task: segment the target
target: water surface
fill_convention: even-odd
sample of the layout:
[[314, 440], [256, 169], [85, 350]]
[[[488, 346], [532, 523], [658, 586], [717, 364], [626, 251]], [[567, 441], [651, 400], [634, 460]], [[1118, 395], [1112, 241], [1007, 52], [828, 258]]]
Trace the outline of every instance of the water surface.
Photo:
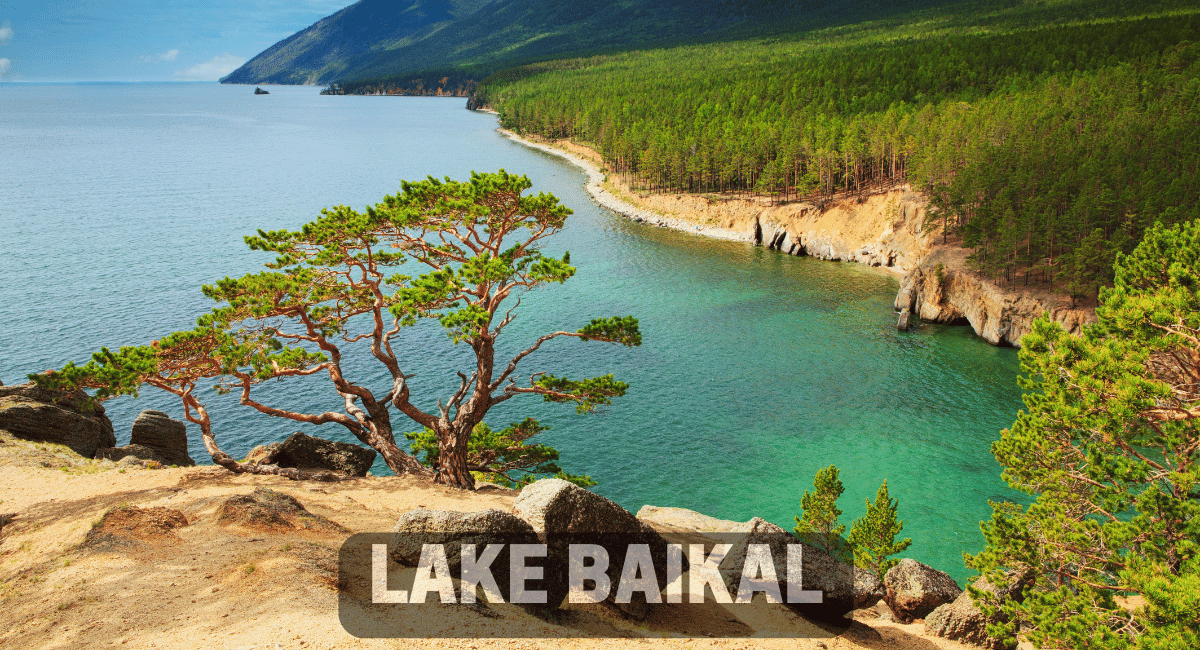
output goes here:
[[[495, 133], [495, 116], [465, 111], [462, 98], [321, 97], [313, 87], [272, 87], [268, 96], [254, 96], [249, 87], [208, 84], [0, 84], [0, 165], [7, 185], [0, 195], [0, 381], [9, 384], [72, 359], [80, 363], [102, 346], [138, 345], [192, 325], [211, 305], [198, 290], [205, 283], [258, 270], [268, 257], [245, 248], [241, 238], [257, 229], [296, 228], [335, 203], [361, 208], [399, 190], [399, 180], [504, 169], [529, 175], [536, 191], [550, 191], [575, 211], [565, 230], [546, 243], [548, 254], [569, 250], [579, 273], [568, 283], [535, 291], [524, 300], [520, 318], [504, 335], [510, 353], [551, 329], [576, 329], [595, 316], [633, 314], [641, 320], [644, 344], [636, 349], [557, 340], [526, 361], [528, 374], [540, 370], [577, 377], [614, 373], [632, 389], [602, 415], [576, 416], [573, 408], [514, 398], [488, 416], [494, 426], [533, 416], [554, 427], [543, 437], [562, 452], [562, 465], [600, 481], [596, 491], [633, 510], [645, 504], [681, 506], [731, 520], [760, 516], [790, 529], [815, 471], [832, 463], [842, 470], [844, 522], [852, 521], [885, 478], [914, 545], [906, 554], [965, 579], [960, 553], [982, 547], [977, 523], [989, 515], [987, 500], [1011, 497], [987, 448], [1020, 408], [1015, 351], [990, 347], [965, 328], [928, 327], [898, 334], [891, 307], [897, 280], [857, 265], [823, 262], [634, 223], [596, 205], [583, 190], [584, 174], [557, 157], [523, 147]], [[271, 419], [212, 394], [208, 399], [219, 441], [234, 456], [297, 431], [349, 441], [345, 430]], [[435, 328], [414, 328], [402, 336], [415, 392], [428, 407], [452, 390], [454, 374], [468, 359]], [[339, 407], [328, 381], [316, 377], [266, 386], [261, 400], [311, 410]], [[140, 397], [107, 402], [121, 444], [127, 444], [131, 422], [140, 410], [154, 407], [182, 420], [181, 406], [170, 396], [147, 388]], [[352, 379], [367, 386], [385, 386], [384, 373], [359, 354]], [[207, 462], [197, 431], [189, 424], [192, 457]], [[413, 428], [396, 414], [397, 430]]]

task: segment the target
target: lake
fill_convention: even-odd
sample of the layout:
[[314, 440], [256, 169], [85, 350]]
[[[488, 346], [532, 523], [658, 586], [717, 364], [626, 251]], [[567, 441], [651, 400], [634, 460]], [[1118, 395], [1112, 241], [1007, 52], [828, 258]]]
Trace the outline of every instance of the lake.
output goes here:
[[[515, 353], [543, 332], [578, 328], [596, 316], [632, 314], [640, 319], [644, 343], [639, 349], [557, 340], [524, 363], [525, 369], [579, 377], [613, 373], [632, 388], [601, 415], [576, 416], [572, 407], [514, 398], [488, 415], [493, 427], [533, 416], [552, 427], [543, 440], [561, 450], [564, 469], [597, 479], [595, 491], [634, 511], [645, 504], [679, 506], [738, 521], [757, 515], [791, 530], [802, 496], [819, 468], [836, 463], [847, 488], [839, 504], [849, 525], [885, 478], [913, 544], [904, 554], [966, 579], [960, 553], [983, 547], [977, 523], [991, 514], [987, 501], [1012, 497], [988, 448], [1021, 407], [1015, 350], [991, 347], [966, 328], [931, 326], [897, 333], [891, 306], [898, 280], [858, 265], [811, 260], [631, 222], [597, 205], [584, 191], [584, 174], [560, 158], [524, 147], [496, 133], [496, 116], [466, 111], [462, 98], [328, 97], [312, 87], [270, 87], [271, 95], [255, 96], [251, 87], [210, 84], [32, 84], [0, 83], [0, 168], [5, 169], [5, 189], [0, 195], [0, 323], [0, 381], [9, 384], [71, 360], [81, 363], [102, 346], [140, 345], [191, 325], [213, 305], [200, 294], [200, 285], [258, 270], [271, 257], [248, 250], [241, 238], [260, 229], [296, 228], [333, 204], [362, 208], [398, 191], [400, 179], [467, 178], [471, 170], [520, 172], [575, 211], [564, 230], [545, 243], [548, 255], [569, 251], [579, 273], [566, 284], [538, 289], [524, 300], [519, 318], [504, 334], [504, 349]], [[219, 443], [234, 456], [297, 431], [349, 441], [346, 430], [268, 418], [215, 394], [207, 398]], [[425, 407], [448, 394], [468, 357], [436, 328], [418, 327], [403, 333], [414, 393]], [[266, 386], [261, 401], [324, 411], [340, 404], [327, 379], [315, 377]], [[142, 409], [158, 409], [182, 420], [182, 407], [173, 397], [148, 388], [138, 397], [106, 402], [120, 444], [127, 444], [132, 420]], [[357, 383], [386, 387], [383, 372], [360, 353], [351, 365]], [[188, 425], [192, 457], [210, 463], [194, 425]], [[414, 429], [398, 412], [393, 420], [398, 432]]]

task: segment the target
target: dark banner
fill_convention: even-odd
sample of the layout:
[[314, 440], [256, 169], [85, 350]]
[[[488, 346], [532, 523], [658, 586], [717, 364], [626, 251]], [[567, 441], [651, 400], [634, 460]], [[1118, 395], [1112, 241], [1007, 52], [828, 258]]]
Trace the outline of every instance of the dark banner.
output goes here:
[[370, 533], [353, 535], [341, 547], [339, 561], [339, 617], [346, 631], [359, 638], [532, 638], [669, 636], [830, 638], [848, 627], [854, 597], [852, 566], [788, 537], [758, 538], [741, 534], [700, 533], [671, 535], [576, 534], [544, 536], [490, 533], [458, 534], [449, 542], [446, 534]]

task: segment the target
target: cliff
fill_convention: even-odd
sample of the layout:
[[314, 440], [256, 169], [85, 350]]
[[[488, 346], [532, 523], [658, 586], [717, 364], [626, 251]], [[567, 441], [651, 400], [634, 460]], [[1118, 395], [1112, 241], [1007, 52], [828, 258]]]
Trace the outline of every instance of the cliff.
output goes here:
[[1095, 311], [1091, 308], [1070, 308], [1063, 297], [1036, 291], [1015, 291], [1002, 288], [966, 268], [967, 250], [951, 245], [936, 246], [925, 256], [920, 264], [903, 278], [895, 303], [896, 310], [909, 309], [911, 314], [925, 321], [952, 324], [966, 322], [980, 336], [994, 345], [1006, 344], [1017, 346], [1022, 336], [1030, 331], [1033, 320], [1045, 312], [1072, 334], [1079, 334], [1083, 325], [1095, 322]]
[[867, 264], [902, 276], [894, 308], [909, 311], [924, 321], [948, 324], [969, 324], [978, 335], [994, 345], [1019, 345], [1020, 338], [1031, 329], [1032, 320], [1047, 312], [1073, 334], [1096, 319], [1092, 308], [1069, 308], [1065, 297], [1040, 291], [1001, 287], [967, 268], [968, 251], [953, 242], [944, 245], [923, 230], [928, 204], [926, 197], [906, 186], [860, 195], [840, 196], [820, 203], [794, 202], [781, 204], [766, 197], [682, 194], [651, 194], [635, 191], [614, 175], [607, 175], [598, 152], [570, 141], [539, 142], [502, 130], [506, 135], [534, 147], [562, 156], [585, 170], [589, 177], [587, 189], [599, 203], [634, 220], [712, 237], [744, 241], [790, 254]]

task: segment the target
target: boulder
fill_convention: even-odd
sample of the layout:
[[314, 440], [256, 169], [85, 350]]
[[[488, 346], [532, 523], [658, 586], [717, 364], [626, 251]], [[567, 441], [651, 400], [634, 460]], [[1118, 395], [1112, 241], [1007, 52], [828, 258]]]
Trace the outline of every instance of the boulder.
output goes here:
[[[999, 650], [1005, 646], [999, 639], [988, 636], [986, 628], [989, 621], [975, 604], [968, 590], [964, 590], [953, 602], [939, 606], [925, 618], [925, 629], [927, 634], [981, 646], [994, 650]], [[1021, 600], [1023, 587], [1027, 584], [1028, 578], [1023, 580], [1010, 573], [1006, 586], [1000, 590], [983, 577], [978, 578], [973, 584], [974, 588], [1000, 598]]]
[[883, 583], [886, 589], [886, 602], [899, 619], [905, 623], [924, 618], [939, 606], [954, 601], [963, 591], [948, 574], [911, 559], [905, 558], [886, 573]]
[[854, 599], [854, 608], [858, 609], [872, 607], [886, 599], [886, 589], [883, 583], [874, 573], [860, 567], [855, 567], [853, 579]]
[[[389, 556], [398, 563], [407, 566], [417, 566], [423, 544], [444, 544], [450, 566], [457, 566], [461, 561], [461, 544], [477, 544], [477, 552], [483, 551], [483, 546], [489, 543], [538, 543], [538, 535], [529, 524], [515, 515], [494, 509], [472, 512], [445, 511], [418, 508], [403, 514], [392, 531], [393, 537], [389, 549]], [[498, 567], [503, 565], [494, 563]]]
[[170, 418], [167, 414], [152, 410], [144, 410], [138, 415], [132, 426], [130, 445], [141, 445], [152, 450], [168, 464], [183, 466], [194, 466], [195, 462], [188, 454], [186, 427], [184, 423]]
[[[476, 544], [476, 558], [486, 551], [487, 544], [505, 544], [490, 565], [492, 574], [505, 601], [510, 601], [509, 580], [510, 544], [539, 544], [538, 535], [528, 523], [513, 514], [493, 509], [476, 512], [456, 512], [419, 508], [403, 514], [395, 526], [389, 548], [389, 558], [404, 566], [418, 566], [423, 544], [443, 544], [449, 566], [453, 572], [461, 565], [462, 544]], [[479, 592], [477, 602], [482, 597]], [[562, 576], [555, 576], [561, 581]]]
[[[666, 586], [666, 542], [654, 529], [614, 502], [562, 479], [543, 479], [524, 487], [514, 502], [513, 512], [532, 526], [549, 546], [548, 565], [565, 570], [568, 544], [573, 541], [577, 543], [597, 543], [609, 553], [608, 575], [614, 587], [607, 602], [613, 601], [628, 547], [633, 544], [646, 544], [650, 546], [659, 586]], [[567, 581], [551, 579], [549, 583], [548, 606], [555, 609], [567, 595]], [[618, 606], [622, 611], [636, 618], [642, 618], [646, 613], [644, 594], [636, 592], [631, 603]]]
[[645, 534], [653, 538], [659, 538], [658, 534], [646, 524], [617, 504], [603, 497], [562, 479], [543, 479], [524, 487], [516, 498], [513, 507], [514, 514], [529, 523], [539, 534], [554, 533], [622, 533]]
[[750, 523], [718, 519], [689, 509], [674, 507], [659, 507], [645, 504], [636, 514], [637, 518], [660, 529], [696, 532], [728, 532], [739, 526]]
[[341, 472], [350, 476], [365, 476], [374, 462], [377, 453], [375, 450], [344, 442], [330, 441], [296, 432], [283, 442], [256, 448], [248, 456], [247, 461], [265, 465], [270, 464], [308, 470], [324, 470]]
[[99, 448], [115, 447], [116, 441], [112, 425], [100, 403], [88, 405], [83, 391], [55, 391], [42, 389], [31, 383], [0, 387], [0, 428], [23, 440], [61, 444], [87, 458], [93, 458]]
[[[775, 562], [776, 576], [783, 580], [786, 575], [786, 546], [799, 544], [803, 545], [803, 588], [823, 591], [828, 597], [827, 618], [836, 622], [856, 602], [858, 607], [869, 607], [883, 597], [884, 591], [880, 582], [870, 573], [841, 562], [814, 547], [800, 543], [789, 531], [757, 517], [745, 522], [738, 522], [713, 518], [687, 509], [644, 506], [638, 513], [638, 518], [653, 524], [665, 533], [706, 533], [717, 541], [727, 540], [735, 545], [720, 566], [731, 596], [735, 596], [740, 583], [740, 571], [744, 564], [748, 544], [766, 543], [769, 547]], [[816, 611], [811, 605], [803, 605], [803, 614], [820, 619], [823, 613]], [[786, 584], [780, 584], [780, 594], [786, 598]]]

